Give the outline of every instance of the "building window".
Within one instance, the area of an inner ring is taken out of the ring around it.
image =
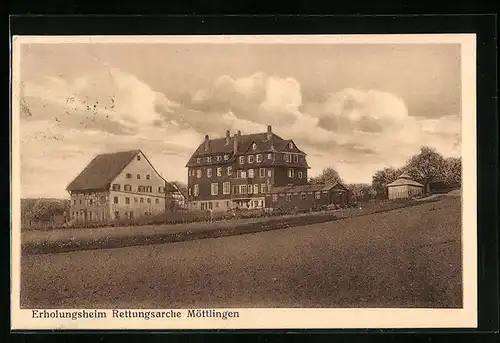
[[[147,203],[151,203],[151,198],[147,198]]]
[[[248,155],[248,163],[253,163],[254,161],[254,156],[252,155]]]
[[[292,200],[292,195],[290,194],[286,194],[286,201],[289,202]]]
[[[115,215],[115,219],[119,219],[120,218],[119,211],[115,211],[114,213]]]
[[[272,158],[272,153],[268,153],[267,156],[268,160],[271,160]]]
[[[137,157],[137,161],[140,161],[141,160],[141,156],[139,154]]]
[[[306,200],[306,194],[301,194],[301,200]]]
[[[127,179],[131,179],[132,178],[132,174],[131,173],[127,173],[126,176]]]
[[[139,179],[141,178],[140,174],[137,174],[136,178],[137,176],[137,179]]]
[[[139,185],[137,189],[138,189],[138,192],[144,192],[145,189],[144,186]]]
[[[256,143],[253,143],[252,145],[252,149],[255,150],[257,149],[257,147]]]
[[[125,199],[125,204],[130,204],[130,199],[131,198],[127,197]]]
[[[266,184],[261,184],[261,193],[266,193]]]
[[[199,163],[201,163],[201,158],[196,158],[196,162]]]
[[[218,183],[212,183],[211,186],[211,195],[218,195]]]
[[[152,186],[146,186],[146,192],[152,193]]]
[[[302,179],[303,175],[302,171],[299,171],[298,174],[298,178],[301,179]]]
[[[192,189],[190,188],[188,188],[188,195],[191,196],[192,194]]]
[[[229,160],[229,155],[227,154],[224,155],[224,159],[225,161]]]
[[[118,197],[114,197],[114,203],[117,204],[119,203]]]
[[[230,166],[228,167],[227,168],[227,175],[230,176],[232,175],[232,167]]]
[[[247,176],[247,175],[246,171],[241,171],[241,178],[246,178]]]
[[[113,184],[112,186],[112,190],[115,191],[120,191],[120,185],[118,184]]]
[[[127,191],[131,191],[132,190],[132,186],[128,184],[124,185],[124,190]]]
[[[89,199],[89,206],[92,206],[93,204],[93,199]]]
[[[252,185],[248,185],[247,188],[247,190],[248,194],[252,194],[253,193],[253,189]]]
[[[256,156],[256,160],[258,163],[262,162],[262,155],[261,154],[257,154]]]
[[[221,160],[221,156],[217,155],[216,158],[216,159],[219,163]]]
[[[239,193],[242,194],[246,194],[247,192],[247,185],[239,185]]]
[[[199,168],[196,172],[196,176],[198,179],[201,178],[202,174],[201,168],[200,170]]]
[[[254,184],[253,187],[254,188],[253,191],[254,194],[258,194],[259,192],[259,186],[258,184]]]
[[[293,161],[294,163],[298,163],[299,161],[299,155],[293,155]]]
[[[292,142],[290,142],[289,145],[289,149],[293,149],[293,147],[294,147]]]
[[[250,178],[254,178],[254,169],[249,169],[248,172],[248,177]]]
[[[193,189],[194,193],[194,196],[198,196],[199,194],[199,185],[197,184],[194,185],[194,191]]]
[[[155,202],[157,204],[161,203],[160,202],[159,199],[156,199]]]
[[[277,202],[278,198],[278,195],[277,194],[273,194],[272,197],[273,202]]]
[[[134,197],[134,203],[138,203],[138,198],[136,197]]]
[[[208,178],[209,176],[209,179],[212,175],[212,170],[213,169],[209,168],[206,170],[206,174]]]
[[[285,162],[291,162],[291,155],[289,154],[284,154]]]
[[[211,202],[209,202],[208,205],[209,210],[212,210],[213,208],[213,203]]]
[[[80,198],[79,202],[80,206],[82,204],[82,200]]]
[[[231,187],[230,182],[224,182],[223,185],[223,194],[230,194]]]
[[[209,163],[211,163],[212,160],[211,156],[207,156],[206,158],[206,162]]]
[[[218,167],[216,173],[217,171],[217,175],[218,177],[222,176],[222,168],[220,167]]]
[[[260,168],[259,170],[259,174],[260,178],[264,178],[266,174],[266,169],[264,168]]]
[[[267,174],[268,177],[272,177],[272,169],[268,169]]]
[[[240,156],[239,159],[239,164],[244,164],[245,162],[245,157],[244,156]]]
[[[76,205],[76,200],[73,200],[73,204]]]
[[[315,195],[316,199],[320,199],[321,197],[321,193],[319,192],[315,192]]]
[[[164,187],[160,186],[158,188],[158,193],[164,193],[165,191]]]
[[[289,178],[293,178],[294,176],[294,169],[290,168],[288,170],[288,176]]]
[[[150,175],[148,173],[146,176],[147,181],[148,180],[150,179]]]

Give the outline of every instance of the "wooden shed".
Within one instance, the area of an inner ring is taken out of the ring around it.
[[[424,190],[424,185],[418,182],[411,179],[409,175],[403,173],[398,179],[391,183],[387,185],[388,191],[388,199],[406,199],[416,197],[422,195]]]
[[[331,205],[345,206],[349,204],[351,200],[351,193],[343,184],[337,183],[336,184],[326,185],[321,184],[311,185],[302,185],[282,187],[275,187],[268,193],[266,195],[265,207],[269,209],[293,209],[306,210]]]

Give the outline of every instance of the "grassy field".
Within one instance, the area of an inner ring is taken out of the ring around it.
[[[239,234],[245,234],[311,224],[320,223],[392,210],[409,206],[414,206],[422,202],[402,200],[400,201],[386,201],[366,204],[361,207],[324,212],[318,212],[290,215],[226,220],[222,221],[164,225],[154,225],[119,227],[64,229],[41,231],[30,231],[22,232],[21,237],[23,254],[49,253],[96,249],[125,247],[139,245],[156,244],[206,238],[213,238]]]
[[[26,308],[197,308],[278,307],[389,307],[458,308],[462,306],[461,197],[446,197],[434,202],[329,222],[250,234],[163,244],[51,254],[26,255],[22,257],[21,280],[21,307]]]

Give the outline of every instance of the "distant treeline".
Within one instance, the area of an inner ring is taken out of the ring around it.
[[[55,222],[64,222],[67,218],[70,208],[70,201],[66,199],[40,198],[33,199],[29,198],[21,199],[21,225],[24,227],[38,226]]]

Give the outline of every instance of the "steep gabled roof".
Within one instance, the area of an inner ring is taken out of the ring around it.
[[[256,143],[261,152],[270,151],[276,151],[281,152],[288,151],[287,145],[293,140],[285,140],[271,131],[269,139],[267,131],[266,132],[258,133],[242,135],[235,135],[228,137],[213,139],[208,139],[208,150],[205,150],[206,146],[206,141],[203,141],[198,147],[191,157],[186,166],[199,165],[195,163],[195,158],[219,154],[229,154],[231,158],[251,151],[251,144]],[[234,140],[238,139],[238,148],[236,154],[234,154]],[[305,153],[298,148],[294,142],[294,148],[291,152]]]
[[[97,155],[77,177],[70,183],[66,189],[68,191],[90,190],[101,189],[107,189],[110,183],[130,162],[141,150],[131,150],[129,151],[125,151],[113,153]]]

